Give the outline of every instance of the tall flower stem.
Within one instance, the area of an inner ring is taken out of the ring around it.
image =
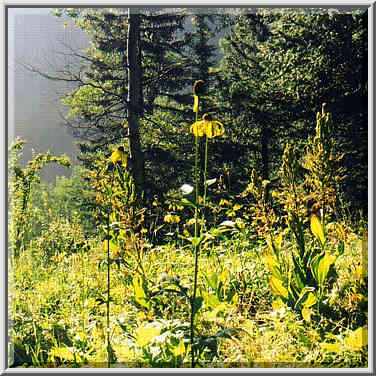
[[[110,214],[108,211],[107,216],[107,303],[107,323],[106,327],[107,335],[107,346],[108,364],[108,368],[110,368],[111,351],[110,346],[110,252],[110,237],[109,233],[110,229]]]
[[[190,329],[191,351],[191,357],[192,369],[195,365],[195,353],[193,345],[194,339],[194,324],[195,306],[197,287],[198,263],[199,251],[199,247],[197,239],[198,237],[198,215],[199,193],[199,182],[198,159],[199,145],[198,134],[195,137],[195,190],[196,188],[195,197],[195,226],[194,230],[195,234],[194,254],[195,256],[194,271],[194,279],[193,292],[191,302],[191,312]],[[195,119],[196,123],[198,120],[198,109],[197,109]]]
[[[207,186],[207,173],[208,155],[208,138],[209,137],[205,136],[205,151],[204,170],[204,178],[203,176],[204,182],[204,190],[203,203],[203,207],[207,206],[206,205]]]

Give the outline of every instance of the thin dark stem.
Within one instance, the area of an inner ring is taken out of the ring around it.
[[[205,151],[204,170],[204,178],[203,176],[204,182],[204,189],[203,204],[204,212],[205,210],[206,205],[207,189],[207,173],[208,155],[208,138],[206,135],[205,140]]]
[[[207,183],[207,173],[208,155],[208,138],[206,135],[205,146],[205,154],[204,171],[204,207],[206,203]]]
[[[195,312],[194,308],[196,297],[197,284],[198,266],[198,262],[199,248],[197,243],[198,233],[198,203],[199,199],[198,192],[199,184],[198,161],[198,144],[199,146],[198,138],[198,134],[195,137],[195,190],[196,188],[195,197],[195,239],[194,252],[195,256],[194,273],[194,278],[193,293],[191,303],[191,316],[190,325],[191,355],[192,369],[195,365],[195,352],[193,347],[194,337],[194,318]],[[195,118],[197,123],[198,119],[198,110],[197,110]]]
[[[110,215],[108,211],[107,218],[107,342],[108,364],[108,368],[110,368],[110,357],[111,359],[110,352],[111,354],[110,345],[110,253],[109,255],[110,247],[110,238],[109,234],[110,224]]]

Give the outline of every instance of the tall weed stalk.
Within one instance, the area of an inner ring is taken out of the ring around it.
[[[214,137],[224,135],[224,127],[220,122],[212,120],[212,117],[208,114],[204,114],[199,121],[199,105],[200,98],[204,91],[204,82],[198,79],[193,86],[194,100],[193,112],[195,113],[195,122],[190,126],[190,131],[195,137],[195,167],[194,171],[195,189],[195,205],[194,217],[195,221],[193,246],[194,250],[194,276],[192,296],[190,302],[191,307],[190,324],[191,360],[193,369],[196,365],[195,352],[195,327],[194,323],[195,315],[202,303],[202,299],[197,299],[197,290],[199,267],[199,259],[201,246],[203,238],[203,234],[205,219],[204,215],[206,203],[207,185],[208,145],[208,139]],[[199,137],[205,137],[204,171],[203,172],[203,196],[202,201],[199,194],[200,188],[201,172],[199,168]],[[202,218],[200,215],[202,212]]]

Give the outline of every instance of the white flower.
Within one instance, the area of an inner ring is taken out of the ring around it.
[[[207,180],[206,181],[206,185],[209,186],[215,183],[217,179],[215,178]]]
[[[235,222],[227,220],[225,221],[224,221],[219,225],[222,226],[228,226],[233,227],[235,226]]]
[[[183,194],[188,195],[193,192],[194,188],[190,185],[189,184],[185,184],[181,186],[180,189],[183,193]]]

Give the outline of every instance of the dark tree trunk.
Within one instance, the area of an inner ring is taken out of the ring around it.
[[[140,61],[141,56],[140,51],[140,15],[137,9],[133,9],[129,8],[128,13],[129,22],[128,31],[128,43],[127,47],[128,61],[128,120],[129,138],[131,165],[131,173],[133,177],[137,193],[142,194],[144,187],[144,154],[141,147],[139,132],[139,120],[142,114],[143,105],[141,91],[142,77],[142,73]]]
[[[269,165],[268,144],[268,131],[266,126],[262,125],[261,128],[261,148],[262,168],[262,176],[263,180],[268,180],[269,178]]]
[[[261,125],[261,147],[262,169],[262,179],[264,180],[268,180],[269,178],[269,160],[268,139],[268,130],[267,126],[263,125]],[[265,199],[268,200],[269,196],[269,186],[267,186],[265,190],[266,194],[265,195]]]

